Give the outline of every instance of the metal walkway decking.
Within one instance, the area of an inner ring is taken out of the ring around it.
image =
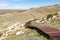
[[[32,26],[31,23],[32,21],[36,21],[38,19],[33,19],[35,20],[31,20],[27,22],[26,22],[25,26],[28,27],[33,27],[37,28],[43,32],[43,33],[48,35],[50,38],[50,40],[56,40],[60,40],[60,30],[59,30],[52,28],[45,26],[36,25],[38,26]],[[56,39],[54,39],[54,38],[55,38]]]
[[[32,26],[33,27],[37,28],[46,34],[49,35],[50,39],[51,40],[56,40],[53,38],[57,38],[57,40],[60,40],[60,30],[59,30],[52,28],[44,26],[43,27],[39,26]],[[30,27],[31,27],[31,26],[27,26]]]

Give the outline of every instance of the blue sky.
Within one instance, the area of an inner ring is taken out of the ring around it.
[[[26,9],[38,7],[43,6],[52,5],[56,4],[60,4],[60,0],[0,0],[0,9]]]

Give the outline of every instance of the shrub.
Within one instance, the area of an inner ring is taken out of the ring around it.
[[[0,31],[0,38],[2,34]]]
[[[52,14],[48,14],[47,17],[47,21],[50,17],[51,19],[53,15]]]

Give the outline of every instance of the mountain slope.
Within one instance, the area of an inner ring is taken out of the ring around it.
[[[32,12],[39,13],[55,13],[60,11],[60,5],[58,4],[56,5],[45,6],[37,8],[31,9]]]

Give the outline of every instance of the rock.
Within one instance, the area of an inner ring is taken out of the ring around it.
[[[20,31],[15,34],[18,35],[25,33],[22,31]]]
[[[45,21],[42,21],[42,25],[44,22]]]
[[[39,23],[41,21],[37,20],[36,19],[36,23]]]
[[[18,32],[15,34],[18,35],[22,33]]]
[[[19,26],[24,26],[26,24],[22,24]]]

